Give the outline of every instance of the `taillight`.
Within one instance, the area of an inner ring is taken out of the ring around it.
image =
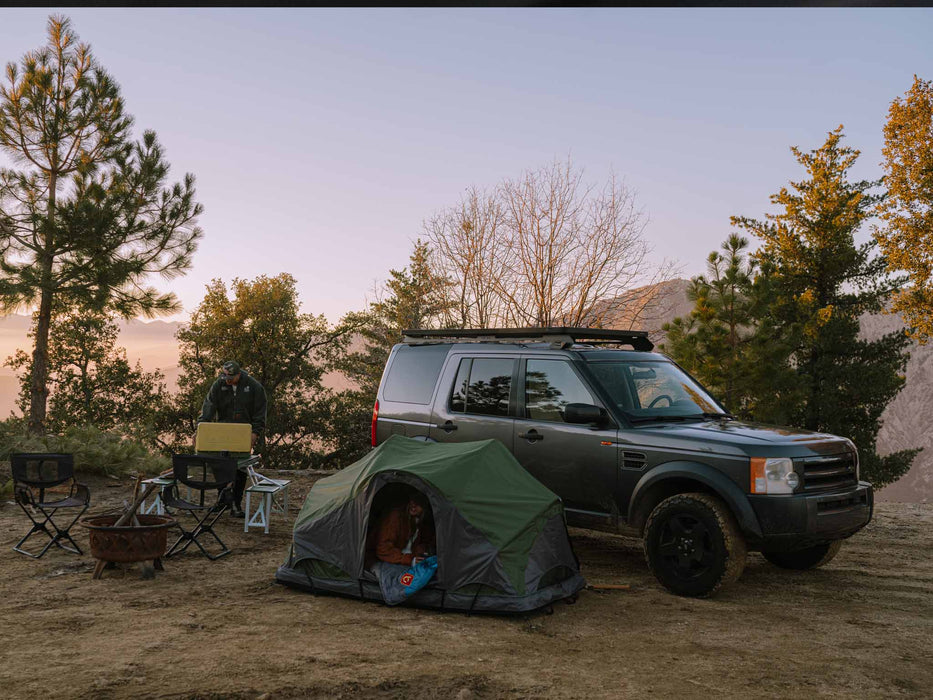
[[[378,398],[374,404],[372,416],[371,431],[371,444],[373,447],[377,447],[377,425],[379,406]]]

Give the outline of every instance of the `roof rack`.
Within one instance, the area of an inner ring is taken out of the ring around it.
[[[620,344],[629,345],[639,351],[651,351],[654,347],[646,331],[633,331],[568,327],[545,327],[541,328],[448,329],[409,329],[403,331],[404,337],[403,342],[407,344],[437,343],[444,342],[488,342],[519,343],[528,341],[537,342],[550,342],[554,347],[567,348],[576,343],[595,341],[600,344]]]

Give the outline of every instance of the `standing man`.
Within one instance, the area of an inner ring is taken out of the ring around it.
[[[204,401],[199,423],[217,420],[221,422],[248,423],[252,426],[251,451],[265,428],[267,403],[264,389],[258,381],[242,371],[236,361],[228,361],[223,364],[221,375],[212,385]],[[231,510],[231,516],[238,518],[244,517],[241,505],[246,482],[246,474],[238,469],[234,486],[234,504]]]

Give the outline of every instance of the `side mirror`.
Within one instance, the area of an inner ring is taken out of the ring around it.
[[[575,424],[594,424],[601,425],[605,423],[608,417],[606,410],[595,405],[579,403],[571,403],[564,407],[563,414],[565,422]]]

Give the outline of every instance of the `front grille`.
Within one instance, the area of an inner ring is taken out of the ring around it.
[[[803,478],[804,492],[812,493],[836,490],[856,486],[857,482],[856,468],[853,455],[847,453],[836,455],[804,458],[800,460],[803,468]]]
[[[840,512],[844,512],[850,509],[867,503],[867,497],[866,493],[862,492],[845,497],[831,500],[822,500],[817,503],[817,512],[820,514],[827,514]]]

